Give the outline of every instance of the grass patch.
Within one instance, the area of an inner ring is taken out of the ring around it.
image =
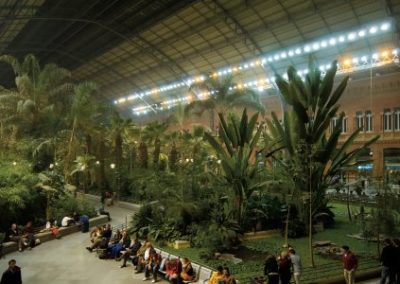
[[[228,266],[233,274],[242,282],[248,282],[250,277],[252,277],[263,274],[263,262],[267,252],[278,253],[282,250],[282,245],[284,241],[283,237],[279,236],[264,239],[247,241],[242,244],[248,249],[241,251],[253,255],[246,257],[239,253],[238,257],[243,259],[243,262],[239,264],[233,264],[232,262],[215,260],[206,260],[199,257],[204,251],[200,248],[189,248],[176,250],[172,248],[164,247],[160,247],[164,250],[175,255],[188,257],[193,261],[202,265],[208,266],[214,269],[219,265]],[[335,226],[322,232],[315,234],[313,240],[316,241],[324,241],[328,240],[335,243],[339,246],[347,244],[355,254],[359,256],[359,270],[367,270],[378,266],[378,262],[373,259],[377,254],[377,245],[374,243],[370,243],[348,237],[347,235],[361,232],[361,226],[360,222],[355,220],[349,223],[347,212],[347,205],[338,203],[332,203],[332,210],[335,214]],[[334,260],[322,257],[318,255],[314,255],[315,263],[317,267],[313,269],[306,268],[311,266],[311,261],[308,249],[308,237],[294,239],[289,239],[289,244],[294,247],[302,259],[304,270],[303,274],[305,282],[317,279],[327,278],[341,275],[341,262],[338,260]],[[350,205],[350,209],[353,214],[360,211],[359,206]],[[364,208],[368,212],[371,208]]]

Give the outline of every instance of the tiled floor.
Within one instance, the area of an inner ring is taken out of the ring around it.
[[[91,284],[123,284],[142,283],[143,274],[133,274],[132,266],[122,269],[119,267],[120,263],[113,260],[101,260],[96,257],[96,253],[90,253],[84,248],[90,244],[88,233],[75,233],[59,240],[55,240],[44,243],[35,248],[30,251],[27,250],[21,253],[17,252],[8,254],[0,260],[0,265],[1,273],[6,269],[8,260],[13,258],[17,260],[17,263],[22,269],[23,284]],[[112,224],[116,225],[125,222],[125,215],[131,213],[127,210],[114,207],[109,207],[112,219]]]

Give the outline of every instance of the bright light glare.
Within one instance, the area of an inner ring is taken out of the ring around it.
[[[341,43],[345,41],[345,37],[344,36],[340,36],[339,38],[339,42],[341,42]]]
[[[347,36],[348,40],[354,40],[356,38],[356,34],[355,33],[352,33],[348,34],[348,38]]]
[[[370,35],[371,34],[375,34],[377,31],[378,30],[376,26],[372,26],[369,30]]]
[[[299,55],[300,53],[301,55],[301,51],[302,52],[300,48],[297,48],[295,51],[295,53]]]
[[[390,24],[388,23],[383,23],[380,28],[382,31],[385,31],[389,29],[390,28]]]
[[[367,33],[363,30],[362,30],[358,32],[358,36],[360,37],[364,37],[366,34]]]
[[[336,45],[336,39],[335,38],[331,38],[329,41],[329,44],[332,45]]]

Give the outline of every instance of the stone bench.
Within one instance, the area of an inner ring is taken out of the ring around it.
[[[199,265],[199,264],[192,262],[192,266],[195,273],[195,278],[191,281],[183,281],[183,283],[186,283],[207,284],[210,277],[211,277],[213,270],[207,267]],[[163,276],[165,276],[165,266],[166,260],[180,258],[177,256],[169,253],[156,248],[156,252],[160,254],[162,259],[160,267],[158,272]]]
[[[4,242],[2,245],[2,254],[4,255],[8,253],[13,252],[18,250],[18,246],[16,242]],[[61,227],[59,228],[60,234],[60,236],[65,236],[80,231],[80,225],[72,225],[74,226],[65,227]],[[104,215],[100,215],[89,220],[89,226],[91,227],[104,224],[108,222],[108,218]],[[51,231],[46,231],[44,232],[40,232],[35,234],[35,237],[40,240],[41,243],[49,241],[55,239],[55,238],[51,233]]]

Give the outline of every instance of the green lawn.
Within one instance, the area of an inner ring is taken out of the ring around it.
[[[226,265],[230,267],[235,276],[243,282],[247,282],[250,276],[262,275],[263,271],[263,261],[265,257],[265,252],[279,252],[284,241],[281,236],[266,239],[247,241],[243,244],[254,252],[254,257],[241,263],[235,265],[229,262],[212,260],[208,261],[200,258],[201,248],[190,248],[177,250],[163,247],[163,249],[172,254],[189,257],[193,261],[214,268],[219,265]],[[347,207],[343,204],[336,203],[332,204],[336,222],[334,227],[318,233],[314,235],[314,241],[330,240],[340,246],[346,244],[359,256],[360,266],[360,270],[365,270],[377,266],[377,262],[371,260],[371,256],[377,256],[377,245],[374,243],[369,243],[351,238],[346,235],[350,234],[359,233],[361,227],[358,221],[349,222],[347,212]],[[305,278],[311,279],[325,277],[333,277],[337,275],[340,270],[340,261],[324,258],[317,255],[313,256],[317,267],[316,269],[309,269],[311,263],[308,248],[308,237],[296,239],[290,239],[289,244],[294,247],[302,259]],[[350,206],[353,213],[359,212],[359,206]]]

